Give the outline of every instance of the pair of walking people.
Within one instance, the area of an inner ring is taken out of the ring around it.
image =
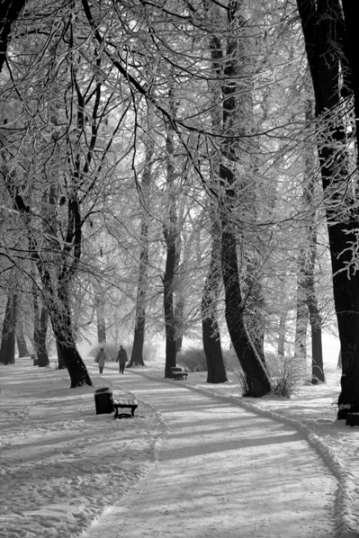
[[[120,348],[118,354],[116,358],[116,362],[119,362],[119,372],[123,374],[127,360],[127,353],[125,349],[120,344]],[[99,369],[99,373],[102,374],[104,369],[105,363],[107,359],[106,353],[103,347],[101,347],[96,357],[96,362],[98,363]]]

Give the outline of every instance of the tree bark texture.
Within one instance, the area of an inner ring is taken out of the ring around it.
[[[26,357],[30,356],[30,354],[27,347],[27,343],[25,338],[24,329],[21,316],[19,320],[19,314],[18,317],[16,328],[16,341],[18,349],[19,357],[20,358]]]
[[[177,216],[175,187],[174,144],[174,134],[172,125],[166,122],[167,133],[166,137],[167,179],[168,210],[167,221],[163,224],[163,229],[166,245],[166,259],[165,270],[163,278],[164,290],[164,295],[163,299],[166,337],[166,354],[165,377],[171,377],[171,368],[176,366],[176,324],[174,308],[174,290],[176,271],[176,266],[178,265],[177,246]],[[169,89],[169,105],[174,116],[175,110],[173,90]]]
[[[131,367],[135,365],[144,366],[143,351],[145,336],[145,327],[146,315],[145,311],[146,291],[147,280],[148,260],[148,227],[147,216],[144,216],[141,225],[140,241],[141,246],[138,281],[137,287],[136,308],[136,317],[133,343],[130,361],[127,367]]]
[[[177,351],[176,346],[176,335],[174,309],[174,294],[173,289],[176,261],[176,232],[166,227],[165,233],[166,245],[166,259],[165,270],[163,278],[164,292],[164,312],[166,336],[166,354],[165,377],[171,377],[171,368],[176,366],[176,355]]]
[[[32,293],[33,302],[34,318],[34,325],[33,340],[35,351],[38,361],[38,365],[42,367],[49,365],[49,360],[46,345],[46,339],[48,324],[48,312],[45,305],[39,306],[39,295],[35,280],[33,280]]]
[[[224,363],[221,345],[220,333],[217,318],[217,311],[216,307],[222,279],[221,268],[221,245],[219,224],[214,219],[212,227],[212,243],[210,263],[207,276],[204,287],[201,306],[202,316],[202,335],[204,352],[206,357],[207,369],[207,383],[222,383],[228,381]]]
[[[270,384],[266,370],[250,338],[245,324],[243,308],[243,299],[241,287],[239,279],[236,246],[236,239],[232,231],[226,230],[222,232],[222,268],[225,291],[225,313],[228,329],[231,339],[233,345],[246,378],[246,390],[243,396],[260,397],[270,392]]]
[[[49,359],[47,351],[46,340],[48,325],[48,317],[49,319],[47,308],[43,306],[40,311],[40,314],[35,327],[34,334],[34,338],[35,348],[38,360],[38,367],[44,367],[49,365]]]
[[[315,169],[315,161],[312,146],[312,141],[314,137],[312,132],[314,123],[314,109],[312,99],[307,95],[305,107],[305,117],[307,128],[309,144],[305,149],[305,157],[304,180],[303,199],[304,211],[308,214],[305,225],[305,236],[307,243],[306,254],[304,261],[303,271],[306,302],[309,313],[309,318],[311,329],[312,355],[312,384],[325,381],[322,347],[322,323],[315,286],[315,268],[317,253],[316,209],[315,204],[315,189],[316,179],[314,171]],[[309,86],[308,82],[305,86]]]
[[[237,253],[237,237],[241,232],[236,224],[236,216],[241,210],[240,202],[236,205],[239,198],[238,185],[236,174],[236,165],[241,156],[238,147],[239,125],[244,121],[246,105],[243,101],[243,89],[240,85],[241,64],[245,61],[238,34],[243,22],[241,11],[242,7],[242,1],[230,2],[230,8],[227,12],[229,32],[234,32],[227,37],[225,55],[219,38],[213,38],[211,42],[211,49],[213,68],[219,77],[222,96],[222,123],[224,136],[221,142],[220,154],[219,179],[220,207],[222,234],[221,262],[225,292],[225,314],[229,333],[235,350],[246,378],[245,396],[261,397],[269,392],[271,388],[265,366],[248,332],[244,316],[245,304],[242,284],[240,280]]]
[[[308,310],[306,298],[306,291],[303,279],[305,260],[305,254],[303,249],[300,249],[298,257],[297,289],[296,314],[295,340],[294,345],[294,351],[296,360],[303,366],[303,375],[306,370],[307,352],[307,340],[308,318]]]
[[[66,281],[60,283],[58,291],[58,301],[53,303],[51,310],[49,310],[52,327],[57,343],[57,347],[61,357],[69,373],[71,382],[70,388],[74,388],[85,385],[93,386],[84,363],[76,347],[72,326],[71,314],[69,298],[68,282]]]
[[[333,278],[334,299],[342,356],[341,392],[338,401],[338,419],[345,418],[349,410],[359,411],[359,393],[357,388],[359,384],[359,272],[351,270],[352,258],[351,244],[356,244],[358,216],[349,195],[343,196],[350,177],[348,159],[346,148],[347,143],[345,131],[340,114],[341,98],[339,84],[340,64],[347,48],[341,46],[338,36],[343,36],[343,23],[340,3],[336,0],[297,0],[305,42],[306,51],[314,88],[318,136],[317,143],[326,209]],[[340,204],[341,215],[337,210]]]
[[[141,194],[142,214],[140,236],[140,252],[139,269],[137,285],[136,310],[136,317],[132,350],[130,361],[127,367],[135,365],[144,366],[143,349],[145,338],[146,314],[146,295],[148,279],[149,247],[148,236],[150,219],[147,208],[150,200],[150,196],[152,175],[152,163],[154,151],[154,141],[151,136],[150,132],[148,132],[145,139],[145,160],[141,185]],[[147,127],[149,131],[151,127],[151,106],[149,102],[147,113]]]
[[[56,341],[57,356],[58,358],[57,365],[57,369],[61,370],[62,369],[66,369],[66,365],[62,355],[61,352],[61,348],[58,342]]]
[[[18,296],[14,293],[10,293],[8,297],[3,324],[2,337],[0,351],[0,363],[7,365],[15,363],[15,341],[16,323],[18,304]]]

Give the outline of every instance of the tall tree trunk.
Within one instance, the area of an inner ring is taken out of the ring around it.
[[[28,350],[24,332],[24,329],[21,317],[18,316],[18,318],[16,328],[16,340],[18,349],[19,357],[20,358],[27,357],[31,356]]]
[[[44,304],[40,309],[39,303],[38,290],[36,285],[35,280],[33,280],[32,291],[33,302],[34,316],[34,330],[33,337],[35,352],[37,356],[39,366],[44,367],[49,364],[49,360],[46,347],[46,339],[48,324],[48,312]]]
[[[213,37],[210,44],[214,71],[217,73],[222,94],[222,115],[223,137],[221,141],[219,175],[219,186],[220,208],[222,231],[221,259],[225,294],[225,312],[228,329],[232,342],[246,379],[246,388],[243,395],[258,397],[265,395],[270,391],[270,384],[264,362],[264,357],[260,356],[248,332],[245,321],[245,299],[239,275],[237,252],[237,238],[242,232],[236,224],[238,215],[241,210],[240,199],[238,187],[239,179],[236,175],[237,165],[240,155],[238,144],[238,137],[241,132],[239,125],[246,121],[246,105],[242,94],[249,91],[248,87],[243,88],[240,84],[241,66],[245,60],[239,33],[245,24],[241,13],[243,1],[239,0],[230,3],[227,13],[229,34],[227,38],[225,57],[223,53],[223,47],[219,38]],[[246,130],[242,127],[243,135]],[[244,78],[243,84],[247,83]]]
[[[48,366],[50,362],[48,356],[46,344],[46,340],[48,325],[48,317],[49,319],[47,308],[43,306],[40,311],[40,314],[35,329],[34,334],[34,338],[35,348],[38,360],[38,367],[44,367]]]
[[[173,287],[175,274],[176,258],[176,233],[169,226],[165,225],[165,231],[164,231],[166,242],[166,259],[165,270],[163,278],[164,292],[164,299],[163,297],[166,338],[166,352],[165,373],[165,377],[171,377],[171,368],[176,366],[176,355],[177,351],[176,346],[176,332],[174,310],[174,298]]]
[[[227,324],[232,343],[237,355],[246,378],[246,389],[243,396],[260,397],[270,392],[270,384],[266,370],[251,340],[246,327],[243,310],[243,299],[241,287],[239,279],[235,235],[229,230],[222,232],[222,267],[225,292],[225,312]]]
[[[145,335],[145,312],[146,290],[147,279],[148,259],[148,227],[147,218],[145,215],[141,227],[141,231],[140,238],[141,246],[139,270],[136,303],[136,319],[134,333],[134,337],[131,355],[131,357],[127,367],[131,367],[134,365],[144,366],[143,350]]]
[[[60,356],[64,362],[70,376],[71,384],[70,388],[74,388],[85,385],[93,386],[84,363],[76,347],[72,326],[71,313],[70,309],[68,283],[65,278],[65,281],[60,283],[58,291],[58,299],[57,303],[53,303],[51,310],[49,310],[52,327],[57,343],[57,348]]]
[[[359,393],[357,389],[359,381],[359,273],[353,267],[352,253],[348,245],[357,243],[357,226],[358,218],[354,201],[346,188],[350,178],[345,129],[341,118],[339,81],[340,71],[339,64],[345,55],[345,50],[340,50],[339,36],[343,35],[343,24],[340,3],[336,0],[322,0],[317,3],[313,0],[297,0],[305,41],[305,45],[312,78],[316,105],[315,112],[320,133],[317,143],[326,209],[333,278],[334,303],[338,321],[338,327],[342,356],[341,392],[338,401],[338,419],[345,418],[349,410],[359,411]]]
[[[174,137],[173,126],[166,122],[166,128],[167,132],[166,137],[167,179],[168,212],[167,219],[163,225],[163,231],[166,244],[166,259],[165,270],[163,278],[164,291],[164,295],[163,299],[166,337],[166,350],[165,377],[171,377],[171,368],[176,366],[176,327],[174,311],[174,288],[176,269],[178,264],[177,247],[177,222],[176,195],[174,181]],[[173,118],[175,114],[174,94],[172,87],[169,91],[169,104]]]
[[[322,340],[321,317],[316,298],[315,296],[310,296],[308,299],[308,306],[310,319],[311,329],[312,351],[312,384],[316,384],[319,382],[325,382],[325,378],[323,361]],[[314,289],[314,281],[312,286]]]
[[[212,243],[210,264],[203,292],[201,307],[202,317],[202,335],[204,352],[206,357],[207,369],[207,383],[222,383],[228,381],[223,359],[219,327],[217,320],[217,303],[222,279],[221,268],[221,248],[219,223],[213,218],[212,233]]]
[[[176,297],[175,314],[174,312],[175,317],[176,329],[176,349],[177,353],[182,351],[183,339],[184,315],[184,308],[185,306],[184,301],[184,297],[181,289],[177,293]]]
[[[304,188],[303,193],[304,210],[307,214],[305,236],[308,243],[304,266],[306,301],[309,313],[309,318],[311,329],[312,353],[312,384],[325,381],[322,347],[322,332],[321,327],[322,323],[315,288],[315,270],[317,242],[316,221],[315,188],[316,180],[315,171],[315,162],[312,143],[314,136],[313,128],[315,119],[313,102],[312,98],[306,95],[305,118],[307,127],[306,138],[309,142],[305,150]],[[307,95],[312,90],[311,83],[307,79],[306,84]]]
[[[142,217],[140,235],[140,253],[139,270],[137,287],[136,310],[136,318],[132,351],[128,367],[135,365],[144,366],[143,349],[145,337],[145,331],[146,313],[145,309],[146,301],[147,278],[149,257],[149,245],[148,241],[149,225],[149,215],[146,206],[149,202],[151,188],[152,170],[152,163],[154,151],[154,141],[150,134],[151,124],[151,105],[149,102],[147,113],[147,126],[148,132],[144,141],[145,145],[145,162],[142,176],[141,189]]]
[[[2,337],[0,351],[0,363],[7,365],[15,363],[15,342],[16,322],[18,302],[18,297],[16,293],[10,293],[8,297],[3,324]]]
[[[66,365],[61,352],[61,348],[57,340],[56,341],[57,355],[58,359],[57,364],[57,369],[61,370],[62,369],[66,369]]]
[[[297,291],[296,314],[295,340],[294,345],[294,351],[297,362],[301,364],[300,368],[304,374],[306,370],[307,352],[307,339],[308,317],[308,310],[306,298],[305,277],[305,253],[304,249],[300,249],[298,257]]]

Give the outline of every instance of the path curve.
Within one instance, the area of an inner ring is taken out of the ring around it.
[[[299,432],[290,426],[245,410],[233,402],[194,390],[180,382],[155,378],[137,369],[126,371],[119,381],[123,389],[136,395],[139,402],[145,401],[158,410],[169,428],[168,436],[163,443],[156,463],[148,475],[137,484],[121,501],[105,511],[99,519],[82,536],[90,538],[220,538],[334,538],[333,509],[336,483],[330,472]]]

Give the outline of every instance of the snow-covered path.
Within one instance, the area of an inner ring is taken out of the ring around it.
[[[335,536],[333,525],[333,510],[336,482],[329,471],[298,431],[289,426],[244,410],[231,401],[195,390],[179,382],[157,379],[139,370],[127,370],[121,381],[122,388],[159,410],[169,428],[169,433],[158,454],[158,461],[149,473],[121,501],[107,511],[82,534],[90,538],[151,538],[165,536],[169,538],[185,537],[268,538],[330,538]]]

